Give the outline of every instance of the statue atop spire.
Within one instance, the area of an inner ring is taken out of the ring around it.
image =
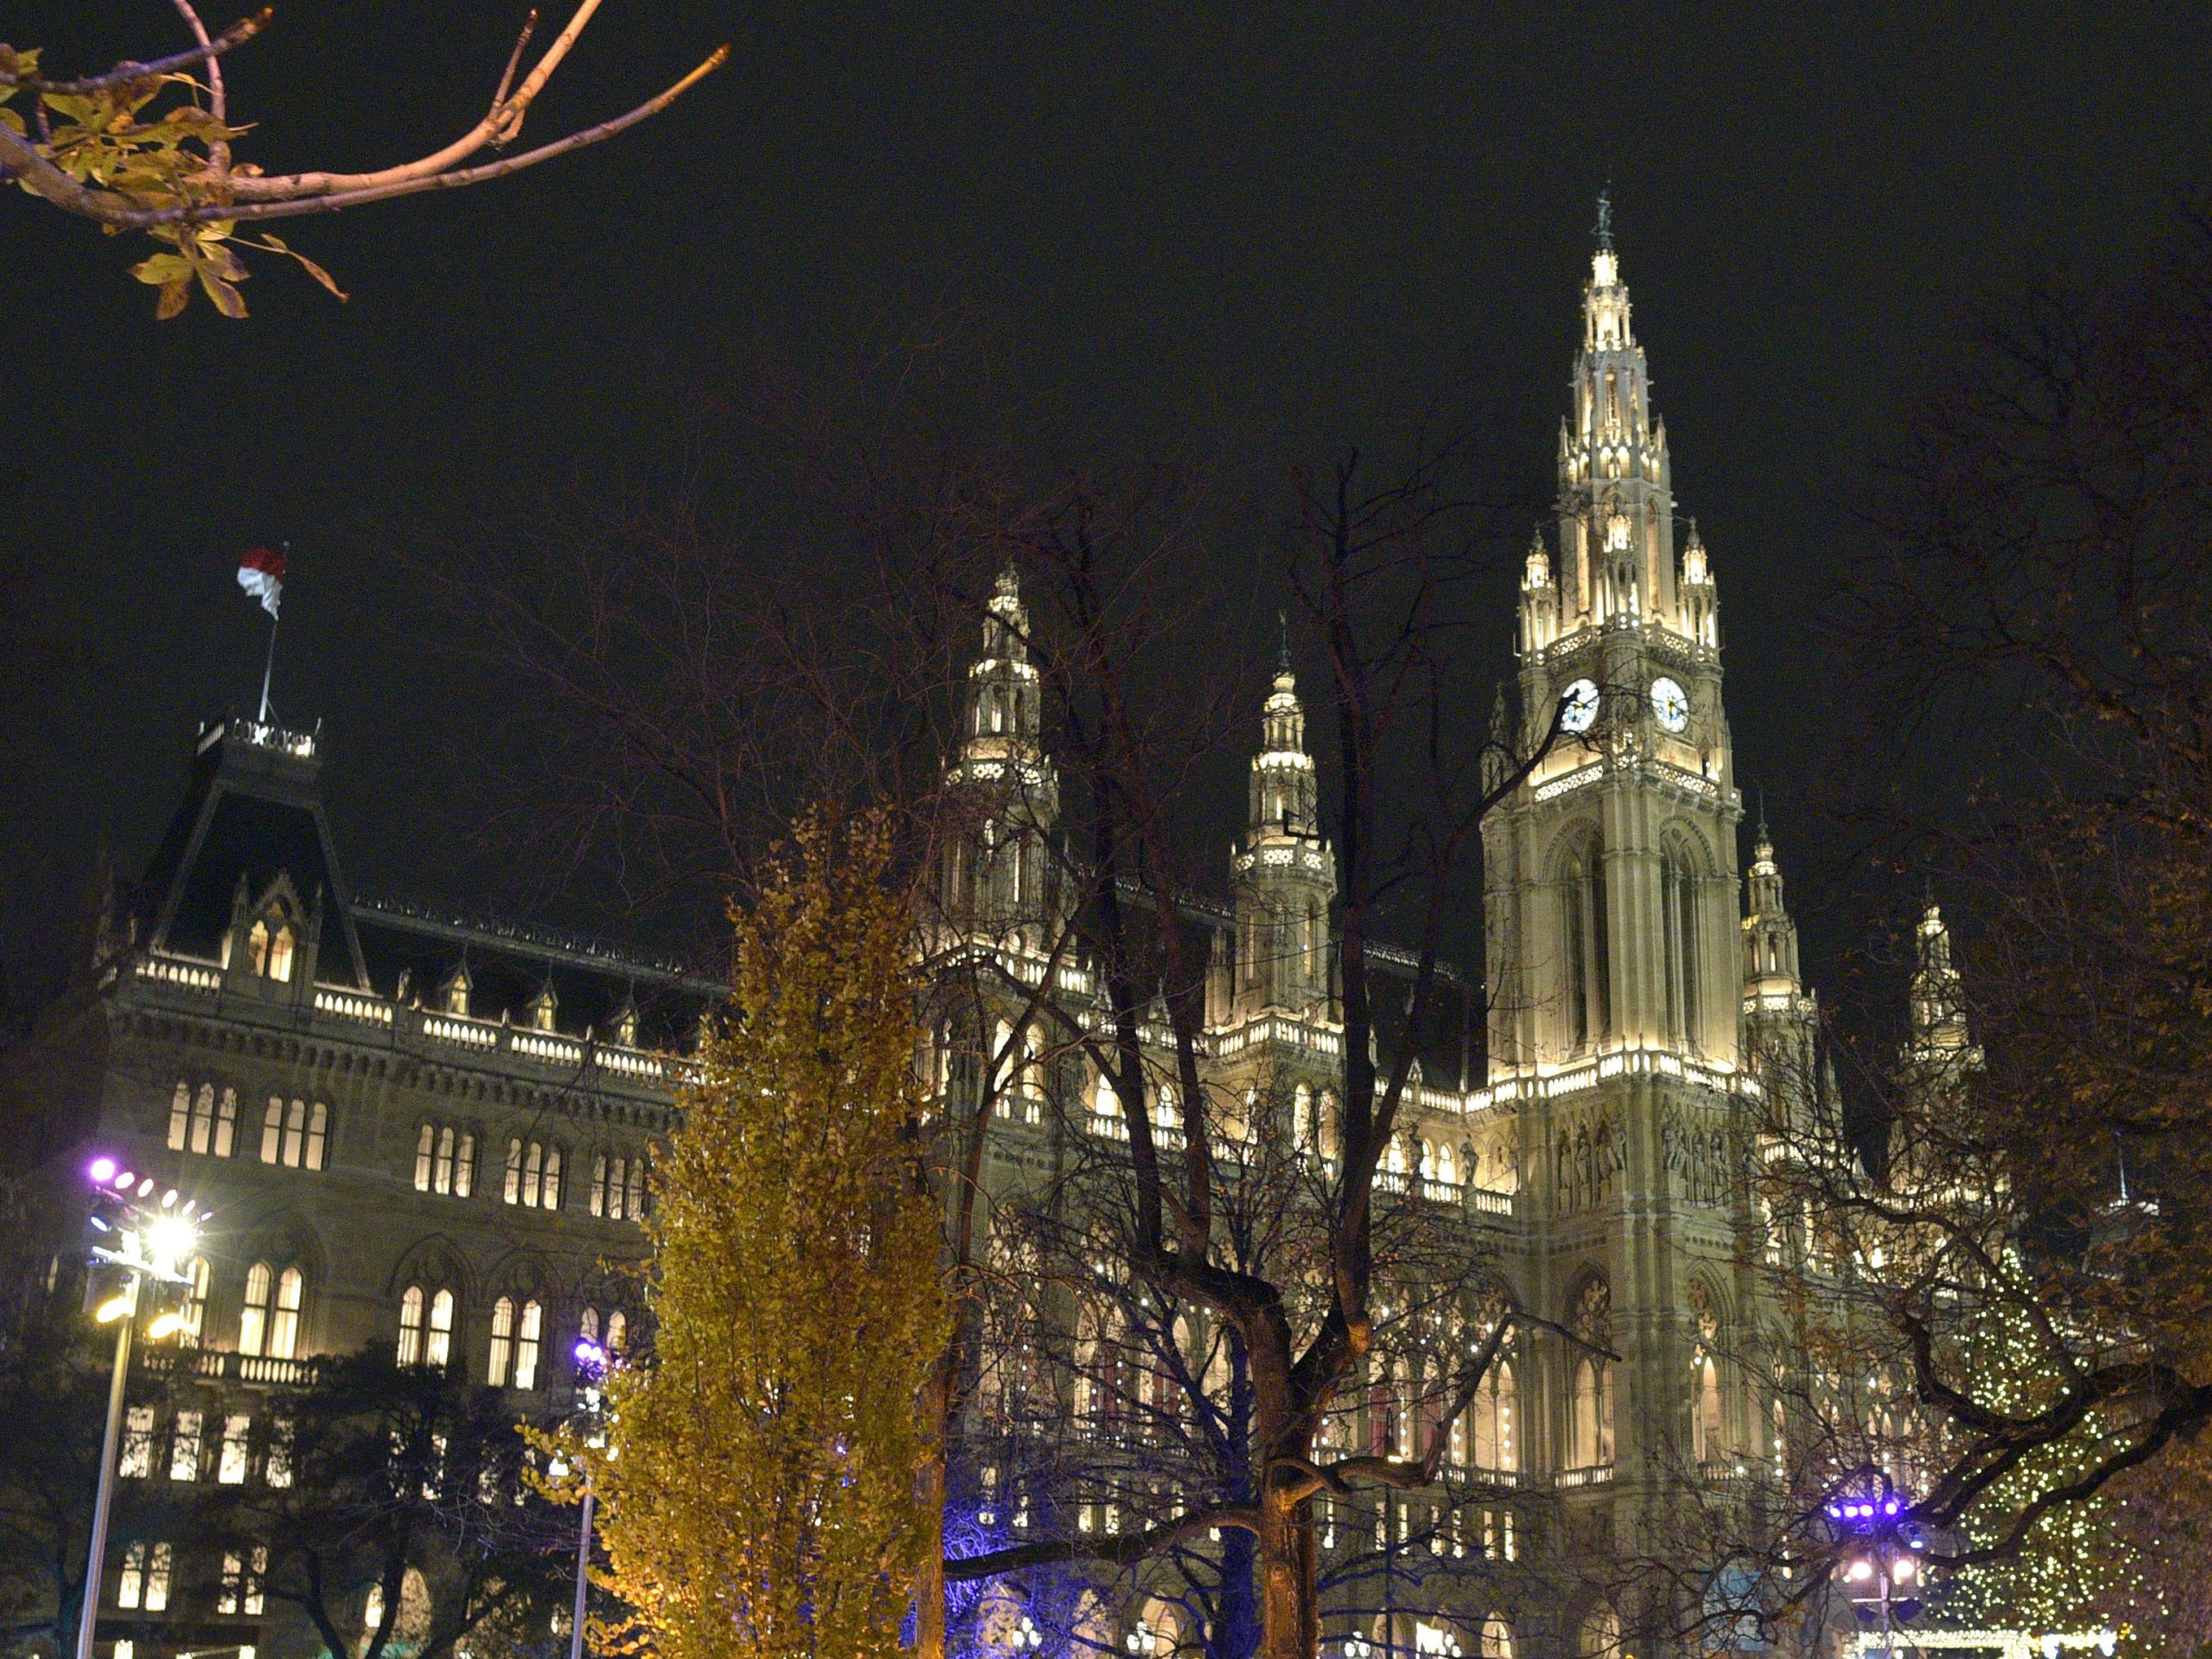
[[[1613,207],[1609,180],[1597,197],[1597,218],[1594,232],[1598,249],[1609,253],[1614,251]]]

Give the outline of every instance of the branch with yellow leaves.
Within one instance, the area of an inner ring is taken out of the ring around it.
[[[0,174],[55,207],[97,223],[110,233],[141,230],[173,249],[142,261],[132,274],[160,289],[158,317],[178,315],[197,284],[226,317],[244,317],[247,309],[236,285],[247,275],[240,248],[254,248],[293,258],[335,296],[346,297],[326,271],[271,234],[255,240],[236,234],[242,223],[333,212],[375,201],[485,183],[604,141],[659,113],[728,60],[726,44],[666,90],[620,115],[529,150],[503,154],[519,134],[529,110],[598,11],[601,0],[582,0],[543,54],[516,80],[535,28],[535,11],[525,21],[484,117],[453,141],[411,161],[362,173],[311,171],[273,175],[232,159],[232,145],[249,129],[231,124],[220,60],[268,27],[269,7],[210,36],[191,0],[172,0],[196,40],[192,47],[145,62],[126,60],[102,74],[65,80],[43,76],[37,52],[0,45]],[[187,90],[186,102],[154,116],[146,108],[170,85]],[[8,107],[20,95],[28,96],[26,110]]]

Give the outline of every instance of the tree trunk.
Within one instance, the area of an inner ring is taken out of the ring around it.
[[[1316,1659],[1319,1646],[1318,1577],[1309,1500],[1289,1502],[1271,1490],[1265,1490],[1260,1502],[1261,1523],[1257,1543],[1259,1590],[1262,1619],[1261,1659]]]
[[[946,1637],[946,1587],[943,1554],[944,1524],[947,1484],[946,1460],[950,1426],[951,1354],[941,1357],[923,1391],[923,1413],[932,1430],[932,1443],[917,1477],[917,1500],[923,1512],[931,1546],[924,1550],[915,1582],[915,1652],[918,1659],[944,1659]]]

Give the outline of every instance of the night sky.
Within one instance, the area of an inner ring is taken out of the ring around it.
[[[410,649],[370,530],[506,499],[549,476],[649,488],[692,401],[769,346],[803,366],[838,361],[856,325],[962,309],[1011,342],[1009,393],[1049,399],[1096,452],[1226,449],[1257,468],[1323,459],[1470,389],[1520,412],[1528,484],[1549,480],[1598,186],[1613,182],[1621,253],[1675,458],[1679,504],[1698,518],[1720,578],[1739,782],[1764,788],[1819,964],[1834,964],[1851,928],[1806,874],[1846,844],[1823,813],[1818,740],[1850,677],[1822,647],[1822,581],[1852,549],[1869,459],[1956,357],[1976,307],[2035,266],[2122,256],[2205,165],[2212,119],[2212,8],[2192,6],[1609,8],[1040,5],[737,7],[675,0],[611,0],[530,123],[535,139],[626,107],[728,38],[734,63],[647,127],[508,183],[281,227],[353,292],[343,305],[270,259],[256,266],[248,323],[193,312],[165,325],[125,269],[145,252],[13,194],[0,203],[0,321],[10,405],[0,435],[0,533],[37,563],[37,616],[91,655],[11,720],[4,941],[19,984],[33,976],[102,838],[126,867],[141,861],[175,802],[196,719],[251,703],[264,629],[232,579],[243,547],[292,539],[278,702],[291,722],[325,721],[334,815],[356,886],[469,899],[476,868],[435,826],[487,688]],[[521,8],[399,0],[289,0],[270,34],[230,60],[236,112],[264,124],[247,153],[270,167],[377,164],[432,146],[482,112]],[[0,3],[0,37],[84,69],[181,44],[166,4]]]

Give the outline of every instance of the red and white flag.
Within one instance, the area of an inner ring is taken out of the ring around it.
[[[240,585],[251,597],[256,598],[272,618],[277,618],[286,565],[284,554],[260,546],[247,551],[242,557],[237,577]]]

